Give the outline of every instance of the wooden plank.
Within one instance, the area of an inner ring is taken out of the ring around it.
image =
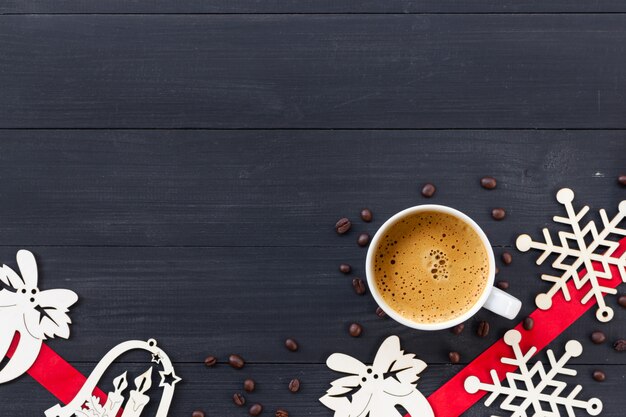
[[[626,74],[620,69],[626,67],[626,14],[484,15],[464,15],[100,15],[54,15],[0,16],[0,128],[473,128],[626,128]]]
[[[268,248],[166,248],[41,247],[32,249],[37,253],[42,273],[42,288],[70,288],[79,294],[80,302],[72,310],[72,341],[51,340],[50,345],[70,361],[96,361],[113,345],[123,340],[156,338],[177,362],[201,362],[209,353],[224,361],[232,353],[238,353],[251,363],[323,363],[328,355],[338,348],[354,356],[368,357],[386,336],[396,333],[403,338],[407,350],[417,352],[429,363],[447,363],[450,350],[460,351],[464,363],[471,360],[517,323],[496,316],[484,309],[468,323],[466,331],[459,337],[448,331],[422,332],[409,329],[374,314],[376,305],[370,296],[356,296],[351,285],[351,279],[337,271],[338,263],[347,261],[354,266],[354,275],[363,277],[364,252],[321,247]],[[626,357],[612,350],[611,342],[626,335],[626,312],[612,297],[608,303],[615,308],[615,317],[611,323],[600,325],[591,311],[563,334],[559,341],[574,338],[584,342],[589,354],[577,359],[577,363],[626,364]],[[515,253],[514,265],[502,268],[498,278],[510,281],[509,292],[524,302],[520,319],[535,309],[533,299],[537,293],[549,287],[539,279],[540,272],[550,269],[535,267],[532,255]],[[589,333],[596,328],[604,330],[610,342],[599,346],[590,344]],[[488,337],[481,339],[475,333],[479,320],[489,320],[492,329]],[[16,248],[1,247],[0,261],[13,266]],[[365,327],[360,339],[350,337],[347,330],[352,321]],[[297,339],[301,347],[297,353],[288,352],[283,343],[289,336]]]
[[[520,232],[538,233],[561,210],[553,195],[562,186],[574,187],[581,205],[585,203],[614,212],[625,193],[615,179],[623,173],[626,142],[620,131],[387,131],[0,131],[0,195],[4,203],[0,207],[2,245],[20,246],[61,245],[98,246],[213,246],[346,247],[361,254],[354,241],[361,231],[373,233],[386,218],[407,207],[428,202],[454,206],[475,218],[496,246],[510,246]],[[338,238],[332,227],[341,216],[349,216],[356,224],[351,232]],[[499,181],[498,189],[489,192],[479,187],[480,177],[493,174]],[[420,195],[421,184],[431,181],[439,188],[434,198],[427,200]],[[360,208],[372,208],[375,218],[371,225],[357,221]],[[492,207],[505,207],[509,217],[498,223],[489,217]]]
[[[245,378],[252,377],[257,381],[257,390],[251,394],[246,394],[248,405],[260,401],[264,406],[264,415],[273,415],[277,408],[286,409],[292,416],[331,416],[332,412],[317,401],[329,387],[330,382],[341,375],[328,370],[322,365],[290,365],[284,364],[262,365],[250,365],[240,371],[236,371],[226,366],[221,366],[208,370],[200,364],[178,364],[177,368],[184,379],[175,394],[175,398],[170,415],[189,416],[195,409],[204,409],[208,415],[247,415],[246,410],[237,408],[232,401],[232,395],[236,392],[242,392],[242,383]],[[564,376],[562,380],[572,384],[566,393],[577,384],[584,386],[578,398],[585,400],[596,397],[603,401],[603,411],[601,415],[607,417],[623,417],[623,388],[626,366],[622,365],[604,369],[607,374],[607,380],[600,384],[591,379],[590,374],[598,367],[587,365],[577,365],[572,367],[580,374],[575,378]],[[55,404],[56,400],[26,377],[22,380],[2,387],[3,397],[12,399],[3,403],[3,411],[9,415],[43,415],[43,411]],[[424,394],[429,394],[458,371],[461,366],[443,365],[431,365],[422,374],[417,386]],[[498,401],[491,407],[485,407],[481,402],[462,415],[466,417],[482,417],[486,415],[499,415]],[[302,381],[302,391],[296,394],[289,392],[286,387],[292,377],[299,377]],[[87,372],[92,369],[92,365],[77,364]],[[132,371],[141,372],[144,368],[131,366]]]
[[[609,0],[598,2],[551,0],[547,1],[533,0],[518,2],[510,0],[480,0],[469,2],[454,0],[390,0],[384,1],[366,0],[355,2],[344,0],[294,0],[272,1],[237,0],[227,1],[179,0],[174,2],[165,0],[140,0],[131,2],[120,0],[104,0],[96,2],[83,2],[76,0],[62,0],[52,3],[40,0],[25,2],[17,0],[5,0],[0,7],[0,13],[46,13],[55,14],[78,13],[110,13],[114,14],[131,13],[151,14],[156,13],[320,13],[535,13],[568,13],[625,12],[626,8],[623,2],[616,0]]]

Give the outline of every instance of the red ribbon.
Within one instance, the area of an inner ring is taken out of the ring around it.
[[[514,372],[518,367],[504,364],[499,360],[503,357],[509,357],[511,353],[511,347],[506,345],[501,338],[427,398],[436,417],[458,417],[488,393],[481,391],[471,395],[464,390],[464,380],[471,375],[478,377],[481,381],[491,381],[490,370],[495,369],[502,381],[507,372]],[[584,304],[580,301],[591,288],[590,284],[586,283],[582,288],[576,289],[575,285],[571,279],[567,286],[572,300],[566,301],[561,291],[552,298],[552,307],[547,310],[536,309],[530,316],[534,321],[534,328],[528,332],[523,328],[521,323],[514,327],[523,335],[519,346],[525,352],[533,346],[540,351],[596,304],[595,297]],[[616,266],[610,265],[612,279],[602,279],[602,285],[607,287],[614,288],[618,287],[622,282],[619,271]],[[626,250],[626,238],[620,240],[619,246],[614,253],[613,257],[620,257]],[[593,262],[593,269],[599,271],[603,270],[601,263]],[[586,271],[582,270],[578,275],[582,277]]]
[[[86,377],[71,365],[44,343],[36,360],[27,373],[58,399],[61,403],[66,404],[72,401],[86,382]],[[19,341],[19,334],[17,332],[6,356],[11,358],[14,353]],[[97,387],[92,394],[98,396],[102,402],[106,401],[107,395]]]

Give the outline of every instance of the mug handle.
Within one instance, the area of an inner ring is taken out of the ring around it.
[[[520,311],[522,304],[520,300],[505,292],[495,287],[493,287],[489,296],[484,306],[487,309],[510,320],[514,319]]]

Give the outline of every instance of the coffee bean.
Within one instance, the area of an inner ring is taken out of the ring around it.
[[[244,405],[246,401],[245,397],[241,394],[239,393],[235,393],[232,398],[235,405],[240,406],[240,407]]]
[[[339,271],[343,273],[344,274],[349,274],[351,271],[351,266],[348,264],[342,263],[344,264],[340,264],[339,269]]]
[[[451,328],[451,332],[455,335],[458,335],[462,333],[464,329],[465,325],[462,323]]]
[[[357,240],[357,244],[362,247],[364,247],[368,245],[370,240],[370,238],[369,234],[365,233],[361,233],[358,237]]]
[[[288,388],[290,392],[295,393],[299,391],[300,389],[300,380],[296,378],[293,378],[289,383]]]
[[[526,317],[523,322],[523,328],[528,331],[532,330],[532,329],[534,326],[534,320],[530,317]]]
[[[626,175],[620,175],[618,178],[618,182],[622,185],[626,186]]]
[[[626,351],[626,340],[622,339],[620,339],[616,341],[613,346],[615,351],[621,352]]]
[[[496,287],[502,290],[507,290],[509,287],[509,282],[505,280],[500,280],[495,283]]]
[[[252,379],[246,379],[243,386],[245,391],[251,393],[249,392],[253,392],[255,389],[255,381]]]
[[[278,409],[275,414],[275,417],[289,417],[289,415],[287,411],[280,409]]]
[[[626,308],[626,295],[620,295],[618,298],[618,304],[622,307]]]
[[[504,209],[502,208],[493,208],[491,214],[493,219],[498,220],[498,221],[504,219],[506,215],[506,213]]]
[[[502,262],[506,265],[507,265],[511,264],[512,260],[512,255],[508,252],[503,252],[501,255]]]
[[[349,334],[353,337],[358,337],[361,335],[362,331],[362,327],[360,324],[356,323],[352,323],[349,327]]]
[[[477,335],[480,337],[485,337],[488,335],[490,327],[488,322],[484,321],[481,321],[477,329]]]
[[[492,190],[492,189],[496,188],[497,184],[497,182],[495,178],[487,176],[488,177],[485,177],[481,178],[480,183],[481,186],[486,189]]]
[[[290,338],[285,340],[285,347],[289,350],[293,352],[297,351],[299,348],[297,342],[293,339]]]
[[[606,341],[606,337],[604,333],[601,331],[593,331],[590,337],[591,341],[595,344],[601,344],[605,342]]]
[[[495,270],[495,275],[499,274],[500,270],[497,266]]]
[[[351,223],[349,219],[345,218],[342,218],[337,221],[335,225],[335,229],[338,234],[343,234],[349,231],[351,227]]]
[[[229,363],[233,368],[237,369],[241,369],[245,366],[245,362],[242,357],[236,354],[231,354],[229,357]]]
[[[360,213],[361,219],[366,222],[371,222],[373,218],[373,214],[372,213],[369,209],[365,208],[366,209],[362,209]]]
[[[598,382],[602,382],[605,381],[606,377],[605,373],[604,372],[599,370],[595,370],[592,375],[593,379]]]
[[[451,363],[456,364],[460,362],[460,354],[457,352],[453,352],[455,351],[451,352],[450,352],[448,356]]]
[[[213,356],[207,356],[204,361],[205,366],[210,367],[211,367],[215,366],[217,362],[217,358]]]
[[[261,404],[255,403],[257,404],[253,404],[249,409],[249,413],[251,416],[255,417],[261,414],[263,410],[263,408]]]
[[[197,410],[192,412],[192,417],[205,417],[205,413],[203,411]]]
[[[381,318],[385,318],[387,315],[384,310],[381,309],[383,308],[377,307],[376,311],[376,315]]]
[[[366,287],[363,280],[359,278],[354,278],[352,281],[353,288],[356,294],[359,295],[364,295],[366,292]]]
[[[429,183],[428,183],[424,185],[421,191],[421,193],[424,197],[429,198],[430,198],[435,194],[436,188],[433,184]]]

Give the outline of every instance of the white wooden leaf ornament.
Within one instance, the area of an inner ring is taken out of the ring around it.
[[[72,322],[67,314],[70,307],[77,302],[78,297],[74,292],[64,289],[57,289],[41,291],[38,287],[38,273],[36,261],[34,255],[26,250],[19,250],[16,256],[20,274],[4,264],[0,272],[0,279],[6,288],[0,289],[0,360],[5,357],[14,338],[19,334],[19,340],[16,350],[7,364],[0,372],[0,384],[16,379],[27,371],[35,361],[40,351],[43,341],[49,338],[60,337],[66,339],[70,336],[69,326]]]
[[[589,289],[581,301],[584,304],[593,299],[597,302],[596,318],[602,322],[608,322],[614,317],[613,309],[605,304],[604,294],[616,294],[618,290],[603,285],[603,280],[612,280],[611,266],[616,267],[622,280],[626,283],[626,251],[620,256],[614,255],[620,244],[610,238],[626,236],[626,228],[620,226],[626,217],[626,199],[618,205],[618,213],[610,220],[604,209],[599,210],[602,225],[599,230],[593,220],[584,225],[582,221],[590,209],[586,205],[577,213],[573,206],[574,193],[571,189],[565,188],[558,191],[556,198],[566,209],[567,217],[553,216],[554,221],[568,226],[570,231],[558,231],[558,242],[554,243],[548,229],[543,228],[544,242],[533,240],[528,234],[520,235],[516,242],[517,248],[523,252],[533,249],[544,251],[536,262],[539,266],[551,255],[558,255],[551,265],[561,273],[560,277],[546,274],[541,275],[542,280],[553,283],[551,288],[545,293],[538,294],[535,300],[538,308],[546,310],[552,306],[552,297],[560,291],[568,302],[571,298],[567,284],[573,281],[577,290],[589,283]],[[598,271],[593,266],[593,262],[602,266]]]
[[[416,385],[419,375],[427,366],[425,362],[415,358],[415,354],[405,354],[400,345],[400,339],[396,336],[390,336],[382,343],[371,366],[366,365],[356,359],[341,353],[332,354],[327,360],[327,366],[331,369],[348,375],[332,382],[331,387],[319,401],[327,407],[335,411],[334,417],[403,417],[396,407],[401,405],[411,416],[420,417],[434,417],[433,410],[425,397],[417,390]]]
[[[506,372],[504,384],[500,382],[501,378],[495,370],[491,370],[490,374],[492,381],[484,382],[475,376],[469,376],[465,381],[464,386],[466,391],[471,394],[483,391],[491,393],[485,402],[488,407],[500,396],[505,397],[499,407],[503,410],[512,412],[511,417],[543,416],[548,417],[561,417],[560,409],[564,409],[569,417],[575,416],[575,409],[582,409],[592,416],[600,415],[603,404],[597,397],[586,400],[579,399],[578,395],[582,390],[582,385],[577,385],[572,389],[568,389],[568,385],[561,380],[560,376],[575,376],[578,372],[565,366],[571,358],[580,356],[583,350],[582,346],[578,341],[572,340],[568,341],[565,346],[565,353],[557,360],[552,350],[548,350],[549,368],[545,368],[542,362],[537,362],[532,366],[528,366],[528,362],[538,349],[531,347],[527,352],[523,353],[520,346],[521,334],[518,330],[509,330],[504,337],[504,342],[513,349],[513,357],[504,357],[500,359],[502,363],[515,366],[520,369],[516,372]]]

